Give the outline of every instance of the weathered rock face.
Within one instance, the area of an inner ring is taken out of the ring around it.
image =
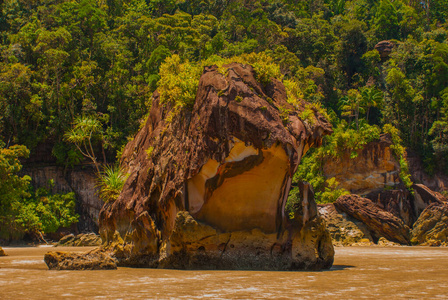
[[[334,246],[343,246],[360,245],[362,244],[369,245],[373,243],[373,239],[368,229],[365,224],[358,220],[337,209],[334,204],[326,204],[318,206],[319,211],[326,223],[326,227],[330,233]]]
[[[414,191],[415,205],[414,203],[415,214],[418,216],[430,205],[434,203],[438,203],[440,204],[448,201],[446,197],[439,193],[433,191],[426,186],[421,184],[415,184],[411,187]]]
[[[323,165],[323,169],[324,175],[328,178],[335,177],[341,187],[355,194],[366,194],[373,191],[382,190],[387,187],[394,187],[400,184],[400,180],[399,176],[400,166],[394,157],[390,147],[392,143],[390,139],[387,135],[382,135],[379,141],[374,141],[367,144],[364,148],[357,151],[358,155],[355,159],[350,159],[351,152],[345,153],[342,158],[326,160]]]
[[[420,183],[426,186],[432,190],[438,192],[448,191],[448,176],[442,173],[438,172],[430,176],[425,170],[425,165],[422,160],[420,156],[416,153],[409,150],[406,153],[406,158],[407,158],[412,181],[416,183]]]
[[[61,167],[57,166],[33,167],[27,164],[22,172],[30,176],[34,187],[44,187],[48,185],[49,180],[54,179],[54,192],[59,193],[65,193],[74,192],[77,200],[77,213],[81,216],[77,226],[79,231],[98,231],[98,219],[99,213],[104,202],[100,200],[96,194],[96,177],[93,168],[88,165],[65,170]]]
[[[44,255],[44,260],[50,270],[108,270],[117,269],[116,261],[114,259],[104,252],[96,249],[85,253],[56,252],[49,252]]]
[[[387,40],[383,40],[385,41],[380,41],[380,42],[376,44],[374,48],[380,53],[380,56],[383,61],[387,59],[392,51],[394,45],[391,41]]]
[[[442,203],[434,203],[428,206],[422,213],[419,218],[414,225],[411,233],[412,239],[412,244],[431,245],[437,246],[442,245],[448,246],[448,203],[444,202]]]
[[[398,190],[385,190],[372,192],[366,195],[365,197],[370,200],[377,205],[382,209],[390,213],[396,217],[402,220],[407,226],[412,227],[413,223],[417,219],[417,215],[414,211],[414,202],[409,191],[403,188]]]
[[[320,144],[322,135],[332,132],[329,123],[316,111],[312,126],[298,117],[301,108],[295,108],[286,101],[287,97],[283,84],[275,79],[265,87],[257,82],[252,67],[239,64],[229,64],[227,75],[220,74],[215,67],[206,67],[201,78],[193,111],[182,111],[175,116],[171,107],[160,103],[158,93],[154,94],[150,115],[145,126],[125,148],[121,164],[126,167],[130,175],[119,198],[114,203],[106,204],[100,214],[100,234],[122,265],[130,265],[173,268],[280,269],[317,269],[331,266],[334,253],[328,233],[316,210],[313,198],[307,194],[302,201],[302,215],[293,222],[283,213],[293,175],[303,154],[312,146]]]
[[[410,230],[408,226],[404,224],[404,222],[390,213],[381,209],[369,199],[363,198],[357,195],[345,195],[338,198],[334,204],[338,210],[339,209],[345,212],[349,215],[363,222],[369,229],[373,237],[377,239],[384,237],[391,241],[406,245],[410,243]]]

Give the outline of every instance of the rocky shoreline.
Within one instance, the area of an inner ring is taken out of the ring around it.
[[[385,191],[382,196],[379,192],[376,198],[369,199],[356,195],[349,195],[338,198],[336,202],[332,204],[318,205],[319,210],[325,220],[334,244],[345,246],[365,244],[376,244],[383,239],[403,245],[444,246],[448,245],[448,199],[439,193],[432,191],[426,186],[419,184],[413,184],[413,195],[404,196],[403,191]],[[396,196],[388,198],[387,205],[384,205],[384,194]]]

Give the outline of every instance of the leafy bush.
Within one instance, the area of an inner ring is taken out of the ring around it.
[[[158,90],[160,94],[161,104],[169,103],[174,104],[175,107],[185,107],[192,108],[194,104],[200,76],[203,69],[199,65],[186,61],[182,63],[180,58],[177,54],[167,57],[162,65],[161,65],[159,74],[160,78],[158,82]]]
[[[72,224],[77,222],[79,217],[75,212],[75,207],[76,203],[75,198],[75,194],[72,192],[65,194],[54,194],[45,188],[39,188],[32,197],[24,199],[17,208],[18,213],[15,217],[15,223],[19,225],[23,228],[25,232],[41,234],[39,233],[50,233],[55,232],[61,227],[68,227]]]
[[[250,64],[254,69],[257,80],[266,85],[273,78],[281,79],[282,75],[278,65],[274,63],[272,58],[265,53],[258,53],[244,54],[240,56],[236,56],[229,58],[224,58],[214,55],[199,63],[192,63],[187,60],[182,62],[180,57],[175,54],[170,57],[167,57],[160,67],[158,87],[162,104],[171,103],[175,109],[174,115],[183,108],[191,109],[194,104],[200,77],[205,66],[215,65],[218,66],[218,72],[225,75],[227,70],[224,65],[234,62],[245,64]]]
[[[6,148],[0,144],[0,188],[0,238],[8,239],[17,239],[22,238],[25,233],[41,237],[43,233],[49,233],[54,232],[60,227],[67,227],[77,222],[78,216],[75,212],[75,198],[74,193],[62,194],[55,194],[50,192],[51,189],[41,188],[34,192],[30,185],[31,178],[26,175],[20,178],[17,174],[22,168],[19,158],[24,157],[28,157],[29,151],[25,146],[17,145]]]
[[[350,194],[350,192],[344,189],[339,187],[339,184],[334,177],[331,178],[326,180],[325,185],[324,191],[321,192],[317,192],[315,195],[316,201],[319,203],[332,203],[337,200],[340,196]]]

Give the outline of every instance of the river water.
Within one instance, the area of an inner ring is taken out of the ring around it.
[[[448,248],[410,247],[383,248],[379,247],[337,247],[334,267],[330,271],[312,272],[218,271],[193,271],[123,268],[105,271],[49,271],[43,260],[43,254],[50,250],[71,251],[86,251],[93,248],[76,248],[20,247],[22,248],[3,248],[9,256],[0,258],[0,299],[193,299],[345,299],[376,299],[380,298],[399,299],[448,299]]]

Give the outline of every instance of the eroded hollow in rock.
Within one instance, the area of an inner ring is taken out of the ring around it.
[[[274,232],[281,216],[281,207],[283,206],[285,186],[289,168],[289,160],[284,150],[279,144],[265,150],[258,150],[234,138],[235,142],[229,155],[222,164],[212,159],[205,164],[197,175],[188,181],[188,197],[185,205],[194,217],[223,231],[248,230],[258,228],[267,233]]]

